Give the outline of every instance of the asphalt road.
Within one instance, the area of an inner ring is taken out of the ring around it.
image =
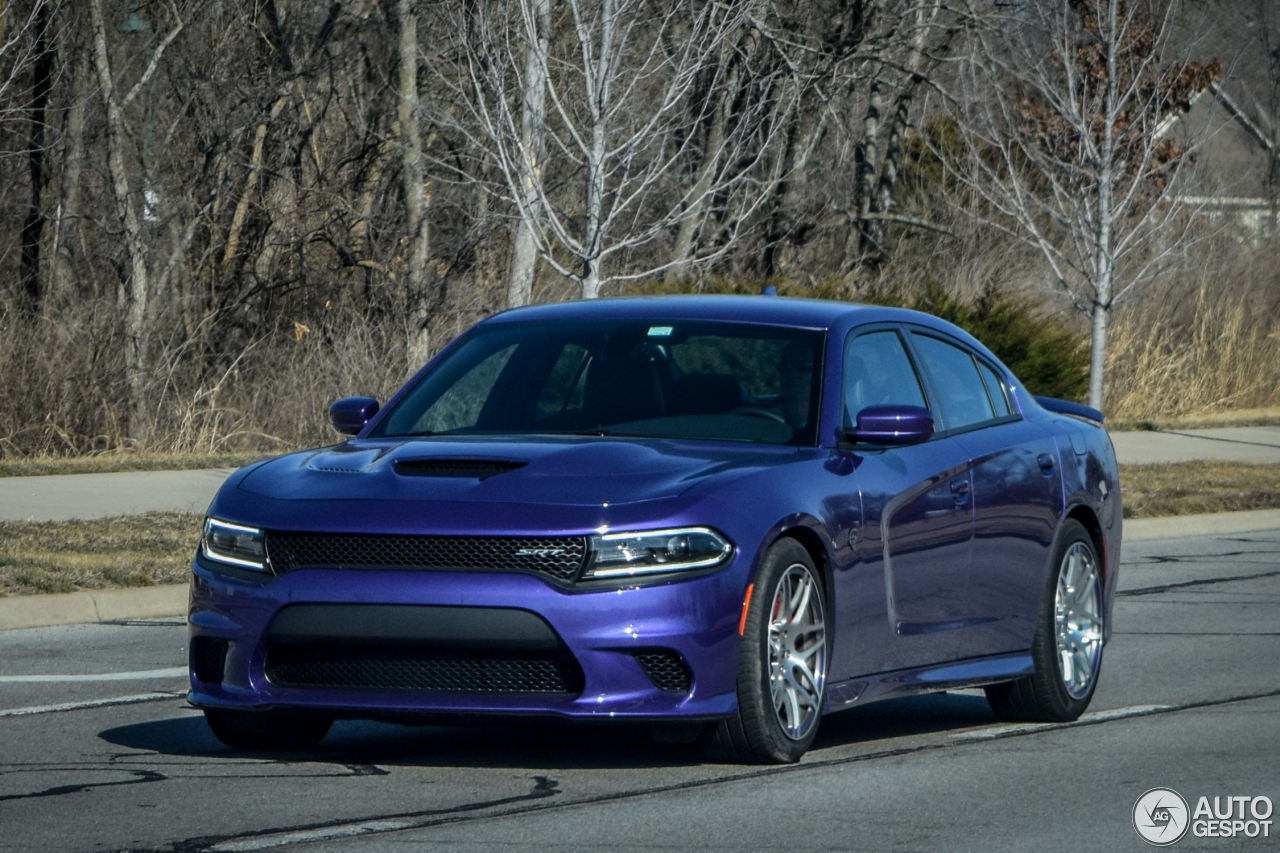
[[[976,692],[932,695],[868,705],[824,720],[818,745],[797,767],[757,768],[704,764],[684,746],[653,744],[644,728],[407,728],[373,723],[340,722],[316,751],[300,756],[245,756],[221,748],[182,698],[185,630],[178,620],[37,629],[0,633],[0,851],[222,851],[267,849],[309,851],[596,849],[639,850],[1147,850],[1130,825],[1133,803],[1146,789],[1168,785],[1187,798],[1264,795],[1280,802],[1280,533],[1260,534],[1131,544],[1126,550],[1113,637],[1091,712],[1079,725],[1042,727],[998,725]],[[1274,831],[1268,839],[1185,837],[1176,847],[1200,850],[1280,850]],[[114,680],[52,680],[48,677],[106,675]]]

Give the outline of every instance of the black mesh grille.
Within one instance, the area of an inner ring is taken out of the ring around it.
[[[683,661],[678,654],[670,650],[648,650],[633,653],[635,658],[647,676],[658,688],[671,693],[687,694],[691,687],[691,676]]]
[[[463,459],[420,459],[396,461],[395,466],[398,473],[409,475],[484,479],[523,467],[528,463],[515,461]]]
[[[198,637],[193,639],[190,649],[190,664],[197,680],[208,683],[218,683],[222,682],[228,644],[227,640],[207,637]]]
[[[303,533],[267,531],[266,545],[273,569],[280,574],[300,568],[358,568],[385,567],[454,570],[527,571],[566,581],[575,579],[587,554],[585,537],[526,538],[522,537],[497,538]]]
[[[430,649],[367,649],[321,644],[309,645],[273,644],[269,649],[265,667],[267,676],[274,683],[288,687],[368,689],[460,694],[523,693],[555,694],[577,696],[585,684],[582,670],[570,652],[502,651],[483,652]]]

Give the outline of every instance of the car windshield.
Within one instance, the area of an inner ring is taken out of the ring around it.
[[[370,433],[370,437],[481,434],[571,434],[719,440],[811,446],[815,443],[823,332],[742,324],[674,321],[594,320],[575,322],[502,324],[476,329],[413,387]]]

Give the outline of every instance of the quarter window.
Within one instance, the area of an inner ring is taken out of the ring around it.
[[[996,416],[972,354],[932,336],[915,333],[913,338],[933,382],[937,397],[936,404],[946,429],[957,429],[990,420]]]
[[[888,330],[863,334],[853,339],[846,348],[844,371],[844,412],[845,426],[855,425],[857,414],[868,406],[885,405],[909,405],[925,407],[926,403],[918,378],[899,335],[893,331]]]
[[[1012,413],[1004,383],[998,377],[994,370],[982,361],[978,361],[978,367],[986,385],[995,409],[996,417],[1005,417]]]

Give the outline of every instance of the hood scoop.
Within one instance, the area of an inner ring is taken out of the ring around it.
[[[385,451],[377,450],[346,451],[328,449],[315,453],[306,459],[304,466],[312,470],[330,473],[345,473],[358,474],[367,472],[370,466],[382,456]]]
[[[483,480],[524,467],[528,462],[487,459],[400,459],[394,463],[396,473],[406,476],[427,477],[441,477]]]

